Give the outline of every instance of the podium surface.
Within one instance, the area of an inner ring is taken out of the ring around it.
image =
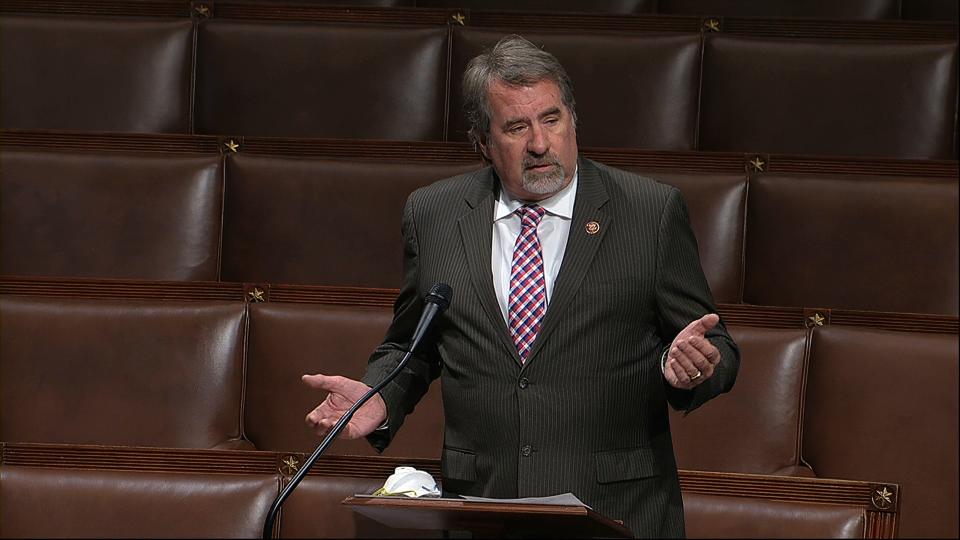
[[[345,499],[342,503],[358,513],[385,525],[396,528],[447,531],[468,531],[479,537],[525,536],[540,537],[574,537],[633,538],[632,532],[619,522],[603,516],[585,506],[491,501],[480,501],[446,498],[417,498],[390,496],[355,495]]]

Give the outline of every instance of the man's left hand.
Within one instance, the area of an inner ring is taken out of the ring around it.
[[[664,376],[670,385],[676,388],[688,390],[692,389],[711,377],[721,357],[719,350],[705,337],[705,333],[715,326],[719,321],[719,316],[715,314],[708,314],[690,324],[676,336],[669,350],[664,366]]]

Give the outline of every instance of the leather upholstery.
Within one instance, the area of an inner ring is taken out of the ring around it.
[[[223,188],[223,169],[220,157],[177,154],[166,155],[16,150],[0,151],[0,185],[3,195],[0,199],[0,271],[5,274],[44,275],[172,280],[216,280],[218,276]]]
[[[609,146],[646,148],[662,150],[690,150],[695,144],[700,56],[700,35],[681,33],[656,35],[523,32],[523,36],[554,54],[564,66],[574,85],[578,118],[578,141],[581,146]],[[468,126],[462,107],[462,74],[468,60],[495,43],[508,31],[454,28],[450,94],[450,121],[449,140],[465,140]]]
[[[954,133],[957,92],[957,42],[909,43],[888,44],[880,42],[750,38],[711,34],[705,39],[699,133],[699,150],[808,154],[837,154],[925,159],[955,159]]]
[[[323,392],[309,388],[299,380],[303,374],[323,373],[359,379],[363,374],[369,355],[381,342],[392,317],[391,309],[299,304],[263,304],[250,306],[250,327],[244,425],[247,438],[260,450],[269,450],[310,452],[319,444],[320,440],[306,425],[304,418],[322,399]],[[443,416],[439,382],[436,382],[384,455],[415,457],[439,457],[442,444]],[[329,454],[375,455],[367,440],[341,440],[332,443]]]
[[[690,14],[735,17],[775,17],[779,18],[810,17],[825,19],[863,20],[892,19],[899,18],[901,0],[837,0],[829,2],[799,2],[795,0],[765,0],[761,2],[749,0],[657,0],[657,12],[663,14]],[[904,5],[915,0],[903,0]]]
[[[261,136],[441,140],[444,132],[447,42],[447,28],[266,23],[212,20],[201,23],[199,33],[196,102],[196,132],[202,133]]]
[[[414,7],[417,0],[322,0],[316,3],[326,6],[339,6],[378,7]],[[288,0],[270,0],[282,5],[289,4]]]
[[[674,186],[681,191],[690,214],[690,221],[698,243],[701,264],[710,286],[715,301],[722,303],[740,303],[743,272],[743,248],[747,198],[747,175],[702,174],[649,171],[631,168],[635,172]]]
[[[479,167],[479,163],[416,164],[392,162],[332,161],[235,155],[228,159],[222,277],[226,281],[267,281],[275,283],[318,283],[332,285],[397,288],[402,278],[402,242],[400,227],[403,204],[410,191],[434,181]]]
[[[802,409],[807,360],[807,329],[768,329],[729,325],[728,329],[742,351],[741,367],[734,390],[686,416],[671,410],[671,427],[678,466],[683,469],[802,476],[812,476],[810,469],[801,463],[800,450],[802,431]]]
[[[245,316],[243,303],[120,300],[48,299],[4,296],[0,300],[3,323],[0,330],[0,441],[210,448],[239,438]]]
[[[903,19],[916,20],[925,20],[948,21],[956,22],[960,11],[958,4],[955,0],[901,0],[901,16]]]
[[[67,538],[260,538],[265,514],[277,493],[276,475],[173,472],[156,473],[152,472],[41,468],[0,466],[0,524],[2,537]]]
[[[958,212],[958,185],[955,179],[946,179],[780,175],[764,175],[751,179],[748,210],[744,302],[763,305],[784,305],[896,312],[958,314]]]
[[[900,537],[955,537],[958,532],[958,436],[957,423],[958,399],[958,335],[907,333],[832,326],[817,329],[814,334],[804,417],[805,430],[803,455],[820,477],[882,480],[899,483],[902,491]]]
[[[785,502],[755,498],[684,493],[683,497],[687,538],[869,538],[864,510],[856,506],[826,505],[815,502]]]
[[[453,7],[469,9],[473,11],[487,10],[498,11],[568,12],[595,12],[624,14],[652,12],[658,0],[596,0],[589,2],[584,2],[580,0],[436,0],[414,0],[417,7]]]
[[[69,129],[100,131],[185,133],[190,131],[190,119],[193,25],[189,19],[80,17],[76,16],[9,16],[0,17],[0,63],[3,67],[3,76],[0,80],[0,125],[6,129]]]

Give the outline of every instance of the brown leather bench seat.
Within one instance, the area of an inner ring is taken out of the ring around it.
[[[803,419],[804,424],[803,455],[819,476],[854,479],[883,478],[900,484],[905,494],[900,532],[903,537],[951,537],[957,535],[959,518],[958,471],[958,382],[960,361],[957,334],[896,332],[866,328],[829,326],[814,331]]]
[[[857,24],[840,21],[815,36],[797,35],[793,19],[777,20],[773,37],[703,32],[708,26],[697,17],[664,16],[634,24],[577,24],[577,14],[566,13],[565,24],[546,26],[534,16],[512,25],[509,11],[493,25],[478,12],[478,25],[451,23],[458,14],[423,10],[421,20],[410,10],[351,12],[347,8],[286,6],[277,14],[271,4],[224,3],[224,16],[204,5],[206,15],[192,19],[166,17],[98,17],[80,14],[92,7],[74,4],[72,13],[31,14],[22,6],[3,18],[3,129],[61,129],[115,132],[202,133],[224,136],[321,137],[423,141],[463,141],[467,134],[459,88],[465,61],[506,33],[520,32],[557,55],[569,71],[577,90],[580,144],[587,146],[657,149],[874,156],[920,159],[956,159],[957,33],[938,27],[936,40],[909,24],[903,40],[863,23],[868,40],[848,30]],[[896,6],[851,6],[850,11],[870,19]],[[137,5],[118,1],[113,8],[119,16]],[[70,100],[62,97],[61,89],[70,88]],[[752,27],[748,17],[738,31]],[[711,19],[718,31],[722,21]]]
[[[814,476],[814,471],[802,461],[800,450],[803,433],[802,411],[809,350],[810,331],[804,328],[780,329],[728,325],[729,331],[741,349],[741,364],[734,390],[713,400],[709,404],[686,416],[671,410],[671,427],[678,466],[687,469],[796,476]]]
[[[260,450],[311,452],[320,441],[306,425],[304,418],[319,402],[321,393],[303,384],[299,378],[304,374],[322,373],[359,379],[364,372],[369,355],[382,341],[392,317],[392,309],[385,307],[362,307],[284,303],[272,303],[250,305],[250,322],[244,429],[246,437]],[[442,428],[443,416],[439,382],[435,382],[384,455],[439,458],[442,445]],[[373,455],[376,451],[364,440],[338,440],[328,452],[342,454]]]
[[[447,70],[447,29],[443,27],[382,25],[346,25],[272,22],[268,23],[211,19],[199,24],[198,42],[195,132],[200,133],[294,137],[352,137],[376,139],[442,140],[444,135]]]
[[[57,276],[302,284],[394,288],[401,279],[401,214],[406,195],[422,185],[483,166],[475,154],[458,144],[436,143],[402,153],[386,142],[366,145],[323,140],[330,148],[314,158],[306,142],[267,140],[226,158],[205,152],[118,151],[126,142],[119,141],[94,150],[54,150],[43,136],[34,136],[34,143],[0,150],[0,181],[5,195],[0,202],[0,273],[7,275]],[[716,155],[698,152],[634,154],[587,147],[584,152],[681,189],[698,239],[702,265],[717,302],[777,306],[811,306],[872,311],[956,315],[958,311],[958,190],[956,180],[941,174],[957,163],[876,160],[800,161],[792,156],[765,158],[790,163],[796,172],[736,172],[731,153]],[[357,154],[375,149],[384,155],[367,157]],[[702,160],[702,165],[684,167],[684,161]]]
[[[259,537],[268,506],[302,461],[303,455],[273,452],[24,444],[3,444],[0,465],[0,537]],[[861,537],[892,538],[896,534],[899,486],[855,481],[692,471],[680,470],[690,537],[790,538],[806,534],[810,537]],[[359,516],[340,503],[345,497],[373,492],[398,465],[412,466],[425,470],[441,481],[438,460],[326,456],[320,459],[282,508],[274,536],[280,538],[325,537],[439,537],[435,531],[391,529],[371,519]],[[880,488],[893,495],[891,506],[881,511],[870,500]]]
[[[277,492],[278,480],[274,474],[222,474],[214,470],[206,472],[161,472],[84,469],[53,469],[41,467],[3,467],[0,483],[2,499],[0,537],[12,538],[258,538],[262,530],[264,517]]]
[[[916,159],[956,159],[954,114],[957,100],[957,42],[907,43],[892,44],[857,40],[771,39],[710,34],[705,37],[698,149],[707,151],[782,152],[818,155],[894,156]]]
[[[223,198],[223,163],[219,155],[199,155],[190,153],[102,152],[17,148],[3,148],[0,152],[0,267],[2,274],[170,280],[216,280],[218,276]]]
[[[959,288],[958,237],[960,211],[957,179],[912,177],[827,175],[813,174],[768,174],[751,177],[748,198],[743,301],[759,305],[822,306],[855,310],[958,315]]]
[[[683,494],[686,531],[688,538],[775,538],[780,537],[803,538],[865,538],[872,537],[867,529],[865,509],[853,506],[828,505],[817,502],[786,502],[764,499],[759,500],[732,496],[721,496],[709,494]]]
[[[5,129],[60,129],[123,132],[188,133],[191,129],[191,114],[194,26],[191,20],[184,18],[149,17],[42,16],[5,14],[0,20],[0,63],[3,67],[3,76],[0,80],[0,125]]]
[[[414,163],[393,161],[333,160],[250,155],[240,153],[228,158],[224,226],[222,279],[226,281],[260,281],[276,283],[308,283],[343,286],[396,288],[402,279],[402,250],[401,221],[404,202],[413,190],[441,179],[478,168],[479,161],[428,163]]]
[[[194,448],[250,446],[241,439],[240,424],[246,315],[244,302],[69,299],[1,296],[0,301],[0,372],[0,441],[159,446]]]

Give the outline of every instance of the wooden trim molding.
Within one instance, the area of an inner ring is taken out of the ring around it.
[[[132,134],[57,131],[0,130],[0,148],[64,151],[115,152],[154,152],[223,154],[245,153],[278,157],[370,161],[399,161],[421,163],[481,163],[481,159],[470,143],[460,142],[389,141],[385,140],[244,137],[221,135]],[[869,158],[723,152],[685,151],[660,151],[643,149],[585,147],[580,150],[584,156],[615,167],[678,172],[725,174],[797,174],[903,176],[956,179],[960,173],[957,160],[915,160],[888,158]],[[756,170],[754,163],[762,163],[762,170]]]
[[[398,293],[397,289],[258,283],[166,281],[43,277],[39,276],[0,276],[0,295],[98,299],[142,299],[164,301],[199,301],[206,300],[292,303],[391,308]],[[866,327],[893,331],[960,334],[960,319],[956,316],[912,313],[879,312],[810,307],[763,306],[748,304],[718,304],[718,311],[728,324],[766,328],[797,328],[828,325]],[[822,320],[818,323],[811,321],[811,317],[818,313]],[[250,294],[257,290],[262,291],[260,295]]]

